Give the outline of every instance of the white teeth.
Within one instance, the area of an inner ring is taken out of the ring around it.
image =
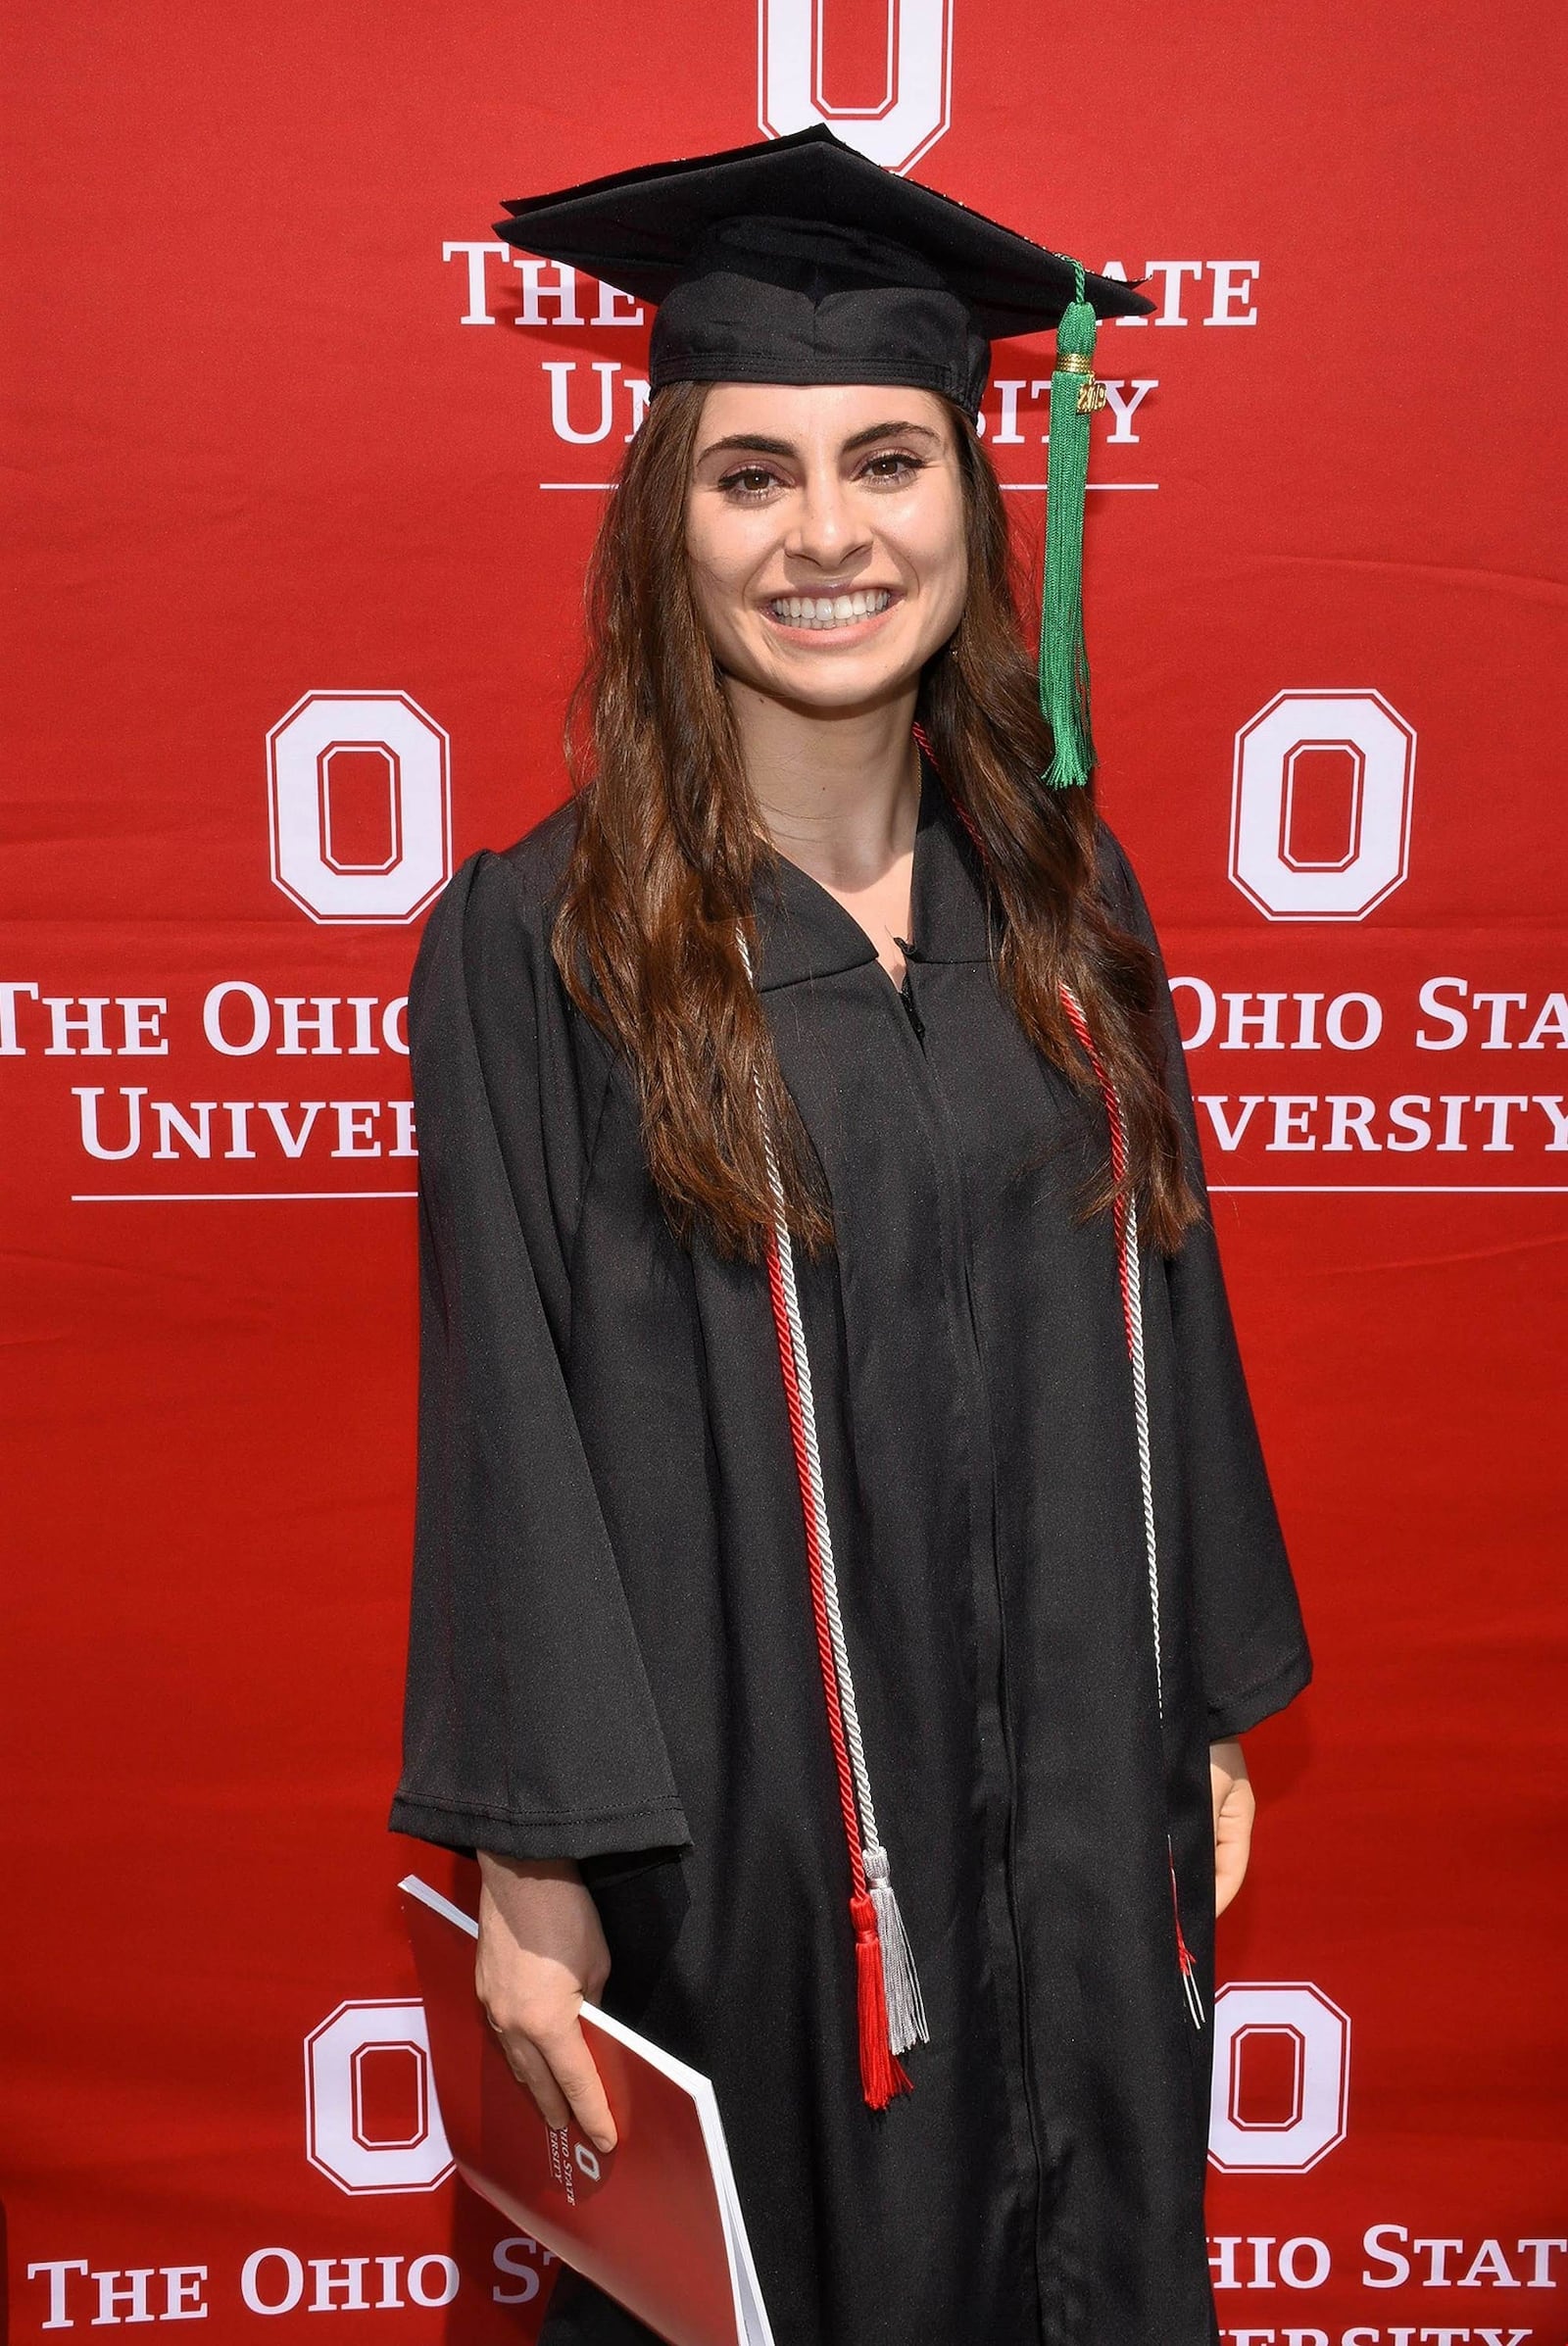
[[[798,628],[824,630],[853,623],[881,612],[891,604],[892,596],[887,590],[870,592],[858,591],[834,597],[783,597],[774,599],[768,606],[771,615],[780,622]]]

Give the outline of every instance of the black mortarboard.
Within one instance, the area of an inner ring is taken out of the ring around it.
[[[1042,701],[1057,738],[1053,782],[1085,781],[1093,765],[1078,587],[1088,415],[1104,398],[1091,371],[1097,318],[1148,315],[1155,305],[1123,281],[1099,275],[942,194],[874,165],[820,124],[785,138],[608,175],[562,191],[509,201],[495,232],[511,245],[574,267],[659,309],[649,348],[652,390],[678,380],[886,384],[927,389],[977,415],[989,371],[991,339],[1059,326],[1057,371],[1052,390],[1052,467],[1042,649]]]
[[[564,262],[659,308],[650,352],[650,381],[885,382],[926,388],[976,413],[989,371],[989,340],[1054,326],[1074,295],[1074,264],[948,197],[873,164],[820,123],[792,136],[609,175],[558,192],[510,201],[495,233],[517,248]],[[1099,318],[1147,314],[1154,305],[1125,283],[1085,272],[1085,291]]]

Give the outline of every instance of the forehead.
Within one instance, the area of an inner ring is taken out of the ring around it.
[[[946,442],[951,435],[946,404],[931,392],[900,386],[867,385],[714,383],[707,393],[696,442],[699,453],[715,439],[748,434],[804,448],[833,446],[882,424],[901,423],[922,427]]]

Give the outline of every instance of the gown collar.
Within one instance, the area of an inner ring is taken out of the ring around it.
[[[913,962],[951,963],[988,959],[992,946],[984,886],[973,851],[934,766],[922,751],[920,799],[912,861],[909,941]],[[865,930],[824,886],[781,854],[759,873],[755,902],[759,948],[758,987],[763,992],[816,977],[836,974],[877,959],[876,948]]]

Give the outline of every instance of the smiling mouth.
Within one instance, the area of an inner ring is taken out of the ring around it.
[[[782,626],[826,632],[851,626],[881,614],[895,600],[889,590],[865,591],[829,597],[781,597],[770,600],[764,607],[769,617]]]

